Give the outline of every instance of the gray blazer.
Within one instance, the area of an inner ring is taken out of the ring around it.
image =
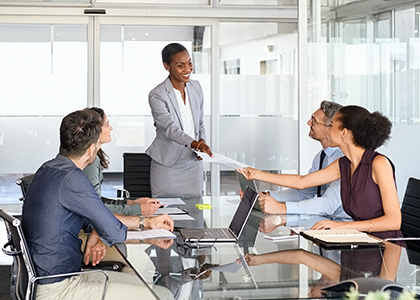
[[[154,125],[156,128],[156,136],[151,145],[146,149],[146,153],[154,160],[163,165],[170,167],[177,161],[184,147],[191,149],[191,143],[195,140],[206,139],[203,116],[204,118],[203,92],[199,82],[191,79],[186,85],[190,103],[195,130],[195,136],[191,137],[183,131],[183,124],[181,114],[173,87],[168,76],[168,78],[152,90],[149,94],[149,102],[154,120]]]

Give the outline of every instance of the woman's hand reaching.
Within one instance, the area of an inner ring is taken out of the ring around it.
[[[238,173],[239,172],[246,177],[247,180],[251,180],[256,179],[256,175],[259,174],[257,173],[262,171],[255,169],[251,167],[246,167],[242,169],[237,169]]]

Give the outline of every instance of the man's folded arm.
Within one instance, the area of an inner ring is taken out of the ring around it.
[[[338,208],[342,206],[341,202],[340,187],[340,179],[331,183],[325,192],[321,197],[316,197],[311,199],[305,200],[298,202],[286,202],[287,212],[293,214],[299,213],[302,214],[314,214],[327,216],[331,216],[336,212]]]

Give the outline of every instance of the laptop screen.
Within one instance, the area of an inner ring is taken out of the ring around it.
[[[243,175],[237,171],[236,172],[237,176],[239,181],[242,192],[245,192],[247,186],[251,187],[253,189],[258,192],[258,190],[254,180],[249,180]]]
[[[258,193],[250,187],[247,187],[243,197],[239,204],[231,222],[229,228],[232,233],[238,239],[242,231],[251,212],[255,202],[258,197]]]

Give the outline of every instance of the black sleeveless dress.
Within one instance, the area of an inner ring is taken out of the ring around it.
[[[356,221],[367,220],[383,216],[384,214],[379,186],[374,181],[372,177],[372,163],[375,157],[383,154],[370,150],[366,150],[363,155],[360,163],[353,174],[351,185],[350,182],[350,176],[351,172],[350,167],[350,162],[347,157],[340,158],[339,163],[341,175],[341,193],[342,203],[344,211]],[[391,238],[402,237],[402,234],[400,230],[393,231],[373,232],[370,234],[382,239]],[[394,182],[395,180],[395,168],[392,162],[388,159],[392,166],[394,173]]]

